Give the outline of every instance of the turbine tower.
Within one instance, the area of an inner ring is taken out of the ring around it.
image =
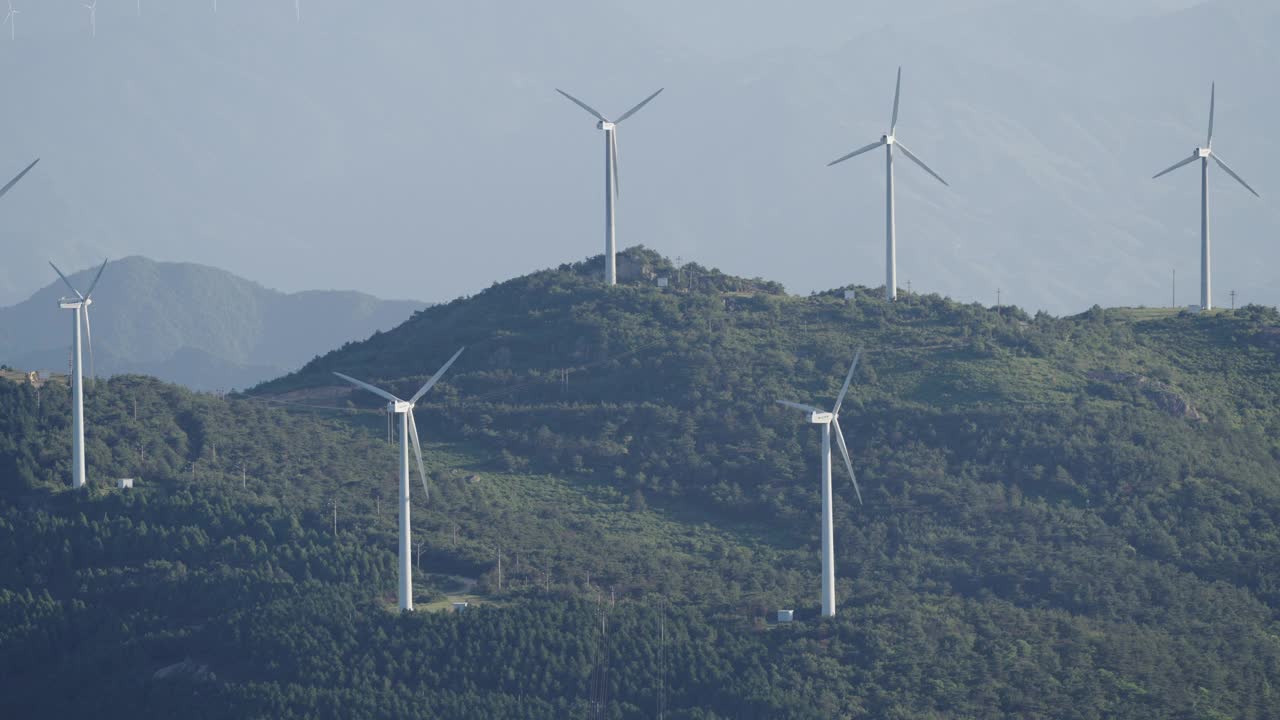
[[[22,12],[14,8],[13,0],[9,0],[8,6],[9,8],[3,22],[10,25],[11,33],[11,41],[16,40],[16,16]]]
[[[67,286],[75,294],[75,298],[63,298],[58,301],[61,309],[74,311],[73,330],[72,389],[72,450],[72,487],[78,489],[86,486],[86,477],[84,451],[83,389],[82,330],[88,343],[91,360],[90,368],[92,376],[92,339],[88,308],[92,302],[91,297],[107,263],[105,259],[87,292],[82,294],[72,285],[64,274],[50,261],[51,266]]]
[[[1224,162],[1212,148],[1216,83],[1211,85],[1211,99],[1206,146],[1194,149],[1191,156],[1155,175],[1153,179],[1158,178],[1198,159],[1201,161],[1201,297],[1200,308],[1205,311],[1212,309],[1211,286],[1211,266],[1208,193],[1208,182],[1209,160],[1211,159],[1223,170],[1241,184],[1255,196],[1261,197],[1256,191]]]
[[[617,138],[617,126],[637,112],[662,92],[662,87],[613,121],[607,119],[595,109],[564,91],[557,88],[559,93],[598,119],[597,127],[605,132],[605,283],[610,286],[616,285],[615,202],[619,189]]]
[[[861,353],[861,348],[856,354],[834,406],[829,412],[813,406],[787,401],[777,401],[783,405],[809,413],[809,423],[822,425],[821,476],[822,498],[822,520],[821,535],[822,557],[822,580],[821,595],[822,617],[831,617],[835,616],[835,582],[833,534],[831,447],[832,429],[849,473],[860,505],[862,500],[849,454],[838,420],[840,408],[848,390]]]
[[[406,402],[384,390],[341,373],[333,372],[336,376],[356,386],[388,400],[388,411],[399,416],[401,442],[400,449],[399,508],[399,577],[398,600],[399,610],[413,611],[413,601],[410,508],[410,483],[409,446],[413,448],[426,500],[429,494],[419,439],[413,412],[416,402],[432,388],[463,352],[464,348],[459,350]]]
[[[97,0],[91,0],[83,5],[88,10],[91,30],[91,35],[96,38],[96,6]]]
[[[853,151],[829,163],[828,168],[862,154],[883,146],[886,150],[886,279],[885,294],[886,300],[895,300],[897,296],[895,200],[894,179],[894,147],[900,149],[905,156],[917,164],[945,186],[949,186],[947,182],[914,154],[896,138],[896,126],[898,118],[902,71],[899,66],[891,121],[890,130],[877,141]]]
[[[37,158],[16,176],[0,189],[0,197],[2,197],[24,177],[41,159]]]

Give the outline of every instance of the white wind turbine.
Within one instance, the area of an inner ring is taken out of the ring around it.
[[[83,5],[88,10],[92,36],[96,38],[96,8],[97,0],[91,0]]]
[[[410,485],[409,446],[413,448],[424,492],[424,501],[429,494],[419,439],[413,412],[416,402],[430,390],[463,352],[464,348],[459,350],[407,402],[381,389],[341,373],[333,372],[336,376],[356,386],[388,400],[388,411],[400,415],[400,428],[401,442],[400,453],[399,502],[400,506],[399,527],[399,575],[398,604],[401,611],[412,611],[413,607],[410,508]]]
[[[107,263],[105,259],[87,292],[83,294],[71,284],[65,275],[50,261],[51,266],[67,286],[75,294],[74,298],[61,298],[58,305],[62,310],[74,310],[73,331],[72,400],[73,405],[72,412],[73,455],[72,460],[72,486],[77,489],[86,486],[86,477],[84,451],[83,389],[82,330],[89,346],[91,375],[93,369],[91,328],[88,309],[92,302],[91,297]]]
[[[557,88],[559,93],[598,119],[597,127],[605,131],[606,138],[605,167],[605,213],[606,217],[605,236],[605,283],[611,286],[616,284],[615,202],[619,189],[617,138],[617,125],[633,115],[664,90],[661,88],[613,121],[607,119],[595,109],[564,91]]]
[[[301,21],[301,9],[300,4],[301,0],[294,0],[296,21],[299,22]]]
[[[16,176],[0,189],[0,197],[2,197],[26,175],[41,159],[37,158]]]
[[[900,149],[905,156],[917,164],[933,177],[943,184],[949,186],[947,182],[929,167],[896,138],[896,126],[898,117],[902,71],[899,67],[897,77],[890,130],[877,141],[847,154],[829,163],[829,167],[882,146],[886,147],[886,279],[885,296],[887,300],[895,300],[897,292],[896,267],[896,240],[894,166],[894,147]]]
[[[813,406],[787,401],[778,401],[780,404],[809,413],[809,422],[822,426],[821,476],[822,490],[822,525],[821,529],[822,571],[821,603],[823,617],[833,617],[835,613],[835,582],[833,532],[831,447],[832,430],[834,426],[836,440],[851,478],[860,504],[862,500],[848,450],[838,421],[840,408],[848,390],[861,353],[860,348],[856,354],[834,406],[829,412]]]
[[[4,18],[4,22],[9,24],[11,29],[11,41],[16,39],[16,16],[20,14],[20,11],[14,8],[13,1],[9,0],[8,6],[9,6],[8,12]]]
[[[1216,84],[1211,84],[1211,100],[1207,140],[1205,146],[1194,149],[1191,156],[1155,175],[1153,179],[1158,178],[1198,159],[1201,160],[1201,298],[1200,306],[1202,310],[1212,310],[1208,190],[1208,180],[1209,160],[1211,159],[1224,171],[1257,197],[1261,196],[1236,173],[1211,149],[1213,136],[1214,110],[1216,95]]]

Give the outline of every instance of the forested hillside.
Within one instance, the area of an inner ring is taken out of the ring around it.
[[[889,306],[865,289],[794,298],[771,282],[736,278],[632,249],[639,280],[607,291],[587,263],[540,272],[419,313],[399,328],[338,350],[241,398],[214,398],[129,376],[102,383],[88,392],[90,493],[68,492],[66,388],[0,384],[0,543],[9,562],[0,571],[0,711],[17,718],[78,713],[211,717],[655,717],[790,717],[1269,718],[1280,701],[1280,417],[1280,315],[1260,306],[1209,315],[1098,309],[1065,319],[910,295]],[[414,524],[423,566],[416,589],[424,611],[405,618],[392,613],[395,456],[377,400],[336,386],[333,369],[410,393],[461,344],[469,349],[418,410],[433,488],[427,504],[415,480]],[[818,621],[818,432],[774,399],[830,404],[856,347],[866,350],[842,416],[866,505],[836,469],[837,619]],[[472,580],[468,613],[431,612]],[[107,477],[140,475],[134,491],[105,490]],[[772,611],[795,606],[801,621],[777,627]]]

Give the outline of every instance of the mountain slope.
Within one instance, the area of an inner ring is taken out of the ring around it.
[[[413,301],[386,301],[356,292],[324,291],[283,294],[217,269],[195,264],[155,262],[138,256],[110,262],[94,295],[91,311],[96,369],[100,374],[133,373],[149,374],[199,389],[247,387],[296,367],[319,352],[391,327],[424,305]],[[71,292],[50,272],[55,280],[23,303],[0,310],[0,360],[13,367],[66,370],[69,353],[69,314],[57,308],[57,299]],[[68,276],[81,292],[91,283],[95,268]]]
[[[67,491],[67,389],[0,384],[0,553],[23,560],[0,571],[0,704],[7,717],[67,715],[97,707],[122,716],[293,717],[489,717],[651,717],[664,705],[670,717],[1024,717],[1035,718],[1270,717],[1277,702],[1273,670],[1280,665],[1280,404],[1280,313],[1259,306],[1201,316],[1146,309],[1096,309],[1065,319],[910,295],[890,306],[865,290],[851,303],[839,291],[790,297],[775,283],[686,266],[666,290],[644,277],[608,290],[597,282],[598,258],[499,283],[478,295],[427,309],[393,330],[329,353],[292,375],[231,398],[196,395],[140,378],[118,377],[88,392],[90,493]],[[390,614],[395,520],[389,508],[396,462],[379,400],[334,384],[330,370],[349,372],[408,394],[462,343],[468,351],[416,411],[426,439],[432,502],[412,489],[421,614]],[[829,404],[857,345],[867,349],[842,415],[866,505],[836,468],[837,618],[818,620],[818,435],[776,398]],[[667,259],[633,248],[624,267],[670,274]],[[135,493],[102,490],[106,477],[141,474]],[[464,591],[474,607],[460,614],[433,613]],[[58,691],[68,673],[82,678],[83,696]],[[767,619],[794,606],[800,622],[778,627]]]

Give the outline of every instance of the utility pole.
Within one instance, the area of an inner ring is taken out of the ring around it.
[[[1177,307],[1176,298],[1176,268],[1172,270],[1171,293],[1171,306],[1169,307],[1175,308]]]
[[[336,538],[337,532],[337,518],[338,502],[336,498],[331,501],[333,516],[333,533]]]
[[[907,293],[911,295],[912,289],[912,284],[910,280],[908,280],[907,283]]]
[[[996,307],[998,311],[1001,306],[1001,288],[997,287],[997,300]]]
[[[425,545],[425,541],[419,540],[414,542],[416,554],[416,569],[421,572],[420,562],[422,550]]]
[[[457,546],[457,535],[458,527],[456,523],[452,527],[452,544],[455,549]]]
[[[192,481],[194,482],[196,479],[196,473],[197,461],[193,461],[191,471],[192,469]]]
[[[502,588],[502,557],[501,548],[499,547],[497,551],[497,579],[498,591],[501,592]]]
[[[242,462],[242,490],[245,490],[247,486],[247,468],[246,464]]]
[[[1235,306],[1235,300],[1237,293],[1234,289],[1229,292],[1231,299],[1231,308],[1234,312]]]

